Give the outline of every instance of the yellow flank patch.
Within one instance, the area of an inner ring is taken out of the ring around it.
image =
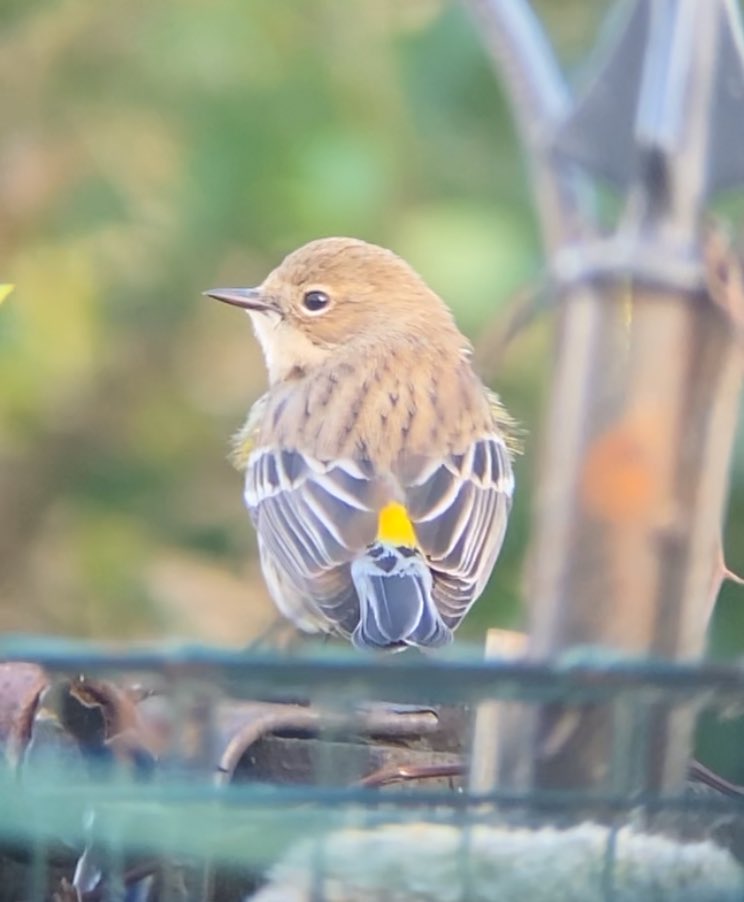
[[[268,392],[258,399],[253,405],[248,414],[246,422],[232,439],[232,446],[229,458],[234,467],[241,471],[245,470],[250,456],[255,446],[260,433],[263,420],[268,404]]]
[[[377,540],[398,546],[416,547],[417,543],[413,525],[404,506],[398,503],[392,502],[380,510],[378,522]]]
[[[10,294],[14,290],[14,285],[5,283],[0,285],[0,303],[2,303]]]
[[[246,469],[250,455],[254,446],[254,437],[253,433],[247,434],[245,429],[241,429],[234,437],[232,441],[232,446],[229,455],[229,459],[232,464],[237,470],[241,471]]]

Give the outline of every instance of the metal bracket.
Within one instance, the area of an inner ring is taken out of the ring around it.
[[[704,283],[700,231],[705,205],[712,194],[744,185],[744,31],[736,0],[621,0],[608,19],[589,70],[593,72],[583,93],[573,102],[539,23],[524,0],[470,0],[511,100],[531,168],[537,210],[552,270],[561,283],[611,274],[647,280],[671,289],[691,290]],[[593,210],[592,182],[602,180],[622,192],[626,200],[613,238],[593,241],[599,230]]]

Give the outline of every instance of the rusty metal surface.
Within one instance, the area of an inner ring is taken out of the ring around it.
[[[327,706],[234,699],[192,679],[185,700],[182,686],[168,687],[159,674],[124,673],[117,680],[49,674],[35,664],[5,662],[0,668],[0,751],[23,784],[33,780],[49,765],[61,768],[60,775],[73,782],[97,775],[123,775],[150,783],[191,772],[194,782],[207,782],[227,790],[233,784],[323,787],[384,786],[405,780],[408,787],[453,791],[461,785],[461,763],[469,730],[469,710],[464,707],[429,708],[378,703],[353,704],[337,709]],[[93,902],[104,897],[104,876],[108,871],[107,857],[93,843],[76,849],[62,845],[34,862],[22,847],[0,846],[0,900],[18,900],[27,891],[33,865],[43,872],[44,895],[55,893],[59,902]],[[237,898],[255,884],[256,875],[230,876],[207,860],[199,867],[176,868],[182,898]],[[169,898],[163,884],[174,869],[171,860],[128,854],[121,858],[121,880],[154,900]]]

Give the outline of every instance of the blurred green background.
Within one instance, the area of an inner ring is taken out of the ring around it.
[[[477,345],[482,371],[527,430],[527,454],[519,461],[517,500],[507,544],[487,593],[460,632],[473,639],[488,625],[518,626],[535,440],[550,361],[550,317],[529,325],[496,360],[492,350],[520,288],[540,282],[541,262],[526,173],[504,100],[474,27],[461,5],[443,0],[179,0],[118,0],[0,0],[0,223],[0,282],[15,282],[16,290],[0,307],[0,629],[121,638],[186,636],[239,646],[274,617],[256,565],[254,534],[242,506],[240,478],[226,461],[229,437],[265,384],[263,364],[246,318],[199,295],[214,284],[255,284],[292,248],[314,237],[344,233],[388,245],[408,259],[454,308],[459,322]],[[566,65],[574,69],[594,40],[606,3],[546,1],[536,4]],[[744,600],[736,589],[724,590],[713,634],[719,654],[737,654],[744,643]],[[727,543],[729,565],[744,570],[744,454],[739,446]]]

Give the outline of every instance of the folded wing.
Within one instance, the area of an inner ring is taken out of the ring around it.
[[[462,454],[453,454],[441,461],[422,460],[409,466],[406,475],[406,503],[420,546],[432,570],[434,600],[446,625],[454,629],[483,590],[502,546],[512,499],[514,480],[509,453],[501,436],[494,434],[478,440]]]
[[[262,557],[278,607],[305,629],[323,629],[325,617],[344,633],[351,634],[359,619],[359,604],[350,573],[350,564],[375,538],[380,485],[369,464],[347,460],[325,463],[291,450],[264,448],[252,454],[246,471],[245,500],[258,532]]]
[[[351,635],[360,621],[360,603],[350,567],[375,543],[379,511],[390,499],[392,474],[377,474],[369,460],[322,462],[293,450],[262,448],[252,452],[246,472],[245,500],[258,532],[264,568],[279,608],[304,629],[324,629],[326,619],[344,634]],[[503,542],[514,484],[509,454],[502,438],[495,434],[478,439],[466,452],[435,459],[423,457],[405,461],[394,476],[416,534],[419,550],[432,572],[431,596],[446,628],[456,627],[485,586]],[[383,581],[386,594],[403,588],[405,582]],[[379,587],[372,576],[365,583],[371,591]],[[368,571],[356,569],[357,578]],[[419,584],[429,590],[428,579]]]

